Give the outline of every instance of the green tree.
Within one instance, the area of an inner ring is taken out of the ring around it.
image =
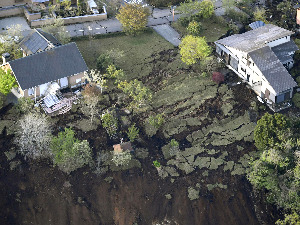
[[[6,72],[4,69],[0,68],[0,92],[4,95],[6,96],[10,92],[13,87],[17,87],[17,83],[15,77],[11,74],[11,70],[8,69]]]
[[[64,132],[59,132],[57,137],[53,137],[50,146],[54,156],[53,161],[55,166],[56,164],[63,172],[69,173],[75,170],[91,163],[92,159],[92,152],[87,141],[86,140],[82,141],[78,140],[75,136],[75,132],[70,128],[65,128]]]
[[[254,131],[254,138],[255,144],[258,149],[263,150],[267,149],[270,147],[274,146],[274,144],[279,142],[283,140],[289,133],[290,123],[289,119],[285,116],[276,112],[274,115],[267,113],[258,121]]]
[[[118,86],[122,91],[130,97],[132,101],[131,103],[131,107],[135,108],[139,108],[145,105],[146,105],[147,102],[151,101],[152,97],[151,91],[147,88],[148,87],[143,86],[142,82],[141,82],[136,79],[133,79],[135,80],[129,82],[125,81],[119,83]]]
[[[126,34],[135,35],[140,32],[143,31],[146,26],[148,21],[148,17],[150,14],[148,8],[144,7],[141,6],[143,5],[135,4],[128,4],[124,3],[126,4],[120,8],[119,12],[116,16],[116,17],[120,22],[122,24],[123,30]]]
[[[257,123],[254,136],[255,144],[259,150],[256,157],[250,158],[250,168],[247,173],[247,177],[253,186],[260,189],[266,189],[267,200],[271,203],[275,204],[284,210],[287,214],[285,219],[277,221],[276,225],[293,225],[299,223],[299,217],[294,217],[295,213],[299,215],[300,209],[300,150],[299,127],[299,119],[292,120],[278,113],[273,115],[266,113]]]
[[[164,116],[163,114],[158,114],[155,116],[150,116],[148,120],[150,125],[151,125],[155,128],[158,129],[162,126],[165,121]]]
[[[124,77],[125,75],[124,76],[124,71],[122,69],[118,69],[113,65],[109,65],[106,70],[106,75],[108,78],[115,79],[115,84],[119,83]]]
[[[132,156],[130,152],[128,151],[130,150],[126,150],[126,151],[118,153],[113,153],[112,161],[114,162],[116,166],[124,166],[128,165],[130,161],[132,158]]]
[[[202,24],[199,22],[195,21],[191,21],[188,26],[187,29],[188,33],[191,35],[195,36],[199,36],[201,34],[202,28]]]
[[[96,114],[98,114],[99,110],[98,104],[100,100],[101,92],[99,88],[94,84],[94,85],[87,84],[82,92],[82,94],[84,98],[84,103],[86,104],[88,111],[87,109],[86,115],[87,113],[90,117],[90,123],[92,124],[94,120]]]
[[[211,49],[208,45],[205,39],[205,37],[195,37],[191,35],[188,35],[183,38],[181,43],[179,46],[181,56],[181,60],[188,65],[191,65],[196,63],[200,60],[205,60],[211,53]]]
[[[131,142],[132,142],[137,138],[139,133],[139,130],[136,126],[135,128],[135,124],[134,124],[128,128],[128,132],[126,132],[130,141]]]
[[[266,16],[266,10],[263,8],[259,8],[257,7],[254,12],[253,15],[254,19],[253,17],[254,21],[264,21],[262,22],[266,23],[268,22]]]
[[[212,1],[210,0],[203,0],[200,4],[200,10],[199,14],[202,18],[206,19],[211,17],[213,15],[214,11],[214,5]]]
[[[106,130],[108,134],[110,137],[114,137],[117,133],[118,126],[118,122],[116,118],[111,114],[113,113],[106,112],[108,113],[104,113],[101,117],[102,125]]]

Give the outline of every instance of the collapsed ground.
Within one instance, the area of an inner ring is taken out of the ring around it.
[[[256,151],[253,145],[253,129],[263,107],[256,101],[255,94],[243,84],[236,84],[239,80],[231,73],[226,74],[226,83],[219,86],[212,82],[210,76],[206,77],[201,76],[201,69],[194,67],[187,67],[181,61],[177,50],[155,33],[149,32],[136,37],[118,35],[97,39],[83,39],[76,42],[89,68],[95,68],[98,55],[107,51],[122,52],[123,56],[115,60],[115,64],[125,71],[127,80],[137,78],[153,91],[153,102],[143,111],[127,115],[124,108],[119,108],[120,130],[135,122],[140,131],[139,139],[133,143],[136,150],[132,162],[125,168],[116,168],[111,163],[104,164],[104,174],[97,175],[94,168],[85,167],[68,175],[51,166],[47,160],[38,162],[26,162],[18,155],[10,157],[14,150],[12,143],[15,120],[14,110],[10,105],[1,111],[1,182],[1,224],[169,224],[272,224],[276,219],[274,209],[264,203],[264,199],[253,192],[244,175],[248,167],[247,159]],[[55,125],[56,133],[66,126],[73,126],[79,139],[87,139],[93,148],[95,160],[98,153],[111,151],[113,144],[119,143],[120,139],[110,140],[101,124],[89,126],[88,119],[81,112],[79,107],[75,105],[70,113],[52,118]],[[159,131],[148,125],[148,117],[159,113],[165,114],[165,122]],[[170,139],[176,139],[180,144],[181,158],[171,157],[168,153]],[[104,105],[109,106],[108,102],[117,105],[122,97],[119,92],[111,91],[106,94]],[[163,167],[159,174],[152,162],[157,159]]]

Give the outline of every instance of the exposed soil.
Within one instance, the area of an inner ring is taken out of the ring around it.
[[[126,225],[137,224],[141,225],[160,224],[201,225],[244,225],[273,224],[277,217],[276,209],[265,203],[265,199],[259,195],[255,195],[244,176],[219,176],[224,171],[220,168],[212,171],[209,176],[203,178],[203,184],[212,183],[216,181],[228,185],[227,189],[216,188],[210,191],[205,188],[200,189],[200,198],[192,201],[188,198],[187,192],[188,186],[194,186],[203,171],[197,170],[187,176],[181,176],[172,183],[170,178],[162,179],[157,174],[157,170],[152,166],[152,161],[157,159],[164,160],[159,148],[166,144],[160,131],[150,139],[141,131],[142,141],[138,143],[149,150],[149,158],[141,160],[142,168],[118,172],[109,172],[104,176],[98,176],[88,167],[80,169],[67,175],[52,166],[51,162],[46,160],[28,163],[19,155],[15,160],[23,162],[14,170],[10,170],[10,166],[4,153],[12,148],[13,135],[7,136],[5,130],[0,136],[0,210],[0,224],[9,224],[62,225],[69,224],[76,225],[89,224]],[[110,148],[112,144],[103,128],[99,128],[95,131],[85,132],[78,130],[78,138],[88,140],[95,153],[100,150]],[[233,88],[235,99],[239,104],[234,108],[244,111],[249,108],[253,93],[245,87]],[[217,98],[213,100],[208,100],[205,108],[198,113],[209,112],[209,116],[222,116],[218,110],[222,104],[221,99]],[[60,115],[55,134],[69,122],[68,115]],[[180,133],[176,137],[182,146],[189,147],[186,139],[187,133]],[[249,151],[253,148],[253,144],[237,143]],[[169,51],[162,58],[168,59],[172,56],[173,52]],[[10,107],[1,110],[0,120]],[[105,177],[113,177],[112,182],[104,181]],[[194,131],[200,127],[190,127],[190,133]],[[133,118],[137,124],[142,123],[138,118]],[[225,150],[233,149],[235,146],[226,146]],[[172,198],[168,200],[164,195],[171,194]],[[149,75],[154,76],[159,73],[159,69],[154,73]],[[165,76],[161,72],[160,76]]]

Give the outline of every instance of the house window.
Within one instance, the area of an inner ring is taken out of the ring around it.
[[[246,70],[246,68],[245,70],[242,66],[241,69],[245,74]]]
[[[30,96],[34,94],[34,88],[30,88],[29,90],[28,88],[28,96]]]
[[[76,79],[76,84],[81,83],[81,77],[80,79]]]

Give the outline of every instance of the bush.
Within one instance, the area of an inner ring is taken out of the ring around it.
[[[132,142],[137,138],[139,133],[139,129],[135,127],[135,124],[132,125],[132,126],[128,128],[128,130],[127,134],[130,141],[131,142]]]
[[[189,34],[195,36],[199,36],[202,30],[202,24],[200,22],[192,21],[191,21],[188,26],[187,29]]]
[[[300,108],[300,93],[297,93],[293,96],[292,100],[295,106],[299,108]]]
[[[101,117],[102,124],[104,128],[105,128],[107,132],[110,137],[114,137],[117,133],[118,126],[118,122],[117,120],[111,113],[107,112],[108,113],[103,114]]]
[[[190,20],[188,17],[180,17],[178,20],[183,27],[188,27]]]
[[[92,161],[92,151],[87,141],[79,141],[75,136],[75,132],[70,128],[65,128],[64,132],[59,132],[57,137],[53,137],[51,143],[51,149],[54,156],[53,160],[54,164],[58,166],[62,171],[69,174],[71,172],[75,170],[91,163]]]
[[[22,97],[18,99],[18,102],[16,106],[17,110],[19,110],[20,113],[26,114],[33,111],[34,107],[34,100],[33,100],[30,98]]]
[[[222,73],[218,72],[213,72],[212,76],[212,80],[218,84],[218,85],[223,82],[224,82],[224,75]]]
[[[226,16],[232,19],[232,20],[240,22],[244,24],[247,23],[248,19],[248,15],[243,12],[239,12],[233,9],[229,9],[227,10],[226,11]]]
[[[156,159],[154,162],[153,160],[153,164],[156,168],[160,168],[161,166],[161,165]]]
[[[105,54],[101,54],[97,59],[96,65],[98,70],[102,72],[103,73],[105,72],[109,65],[113,64],[112,60],[109,55]]]
[[[129,151],[128,150],[120,153],[114,153],[113,156],[112,160],[115,164],[117,166],[124,166],[128,165],[128,164],[132,158],[132,157]]]
[[[159,129],[163,124],[165,122],[163,114],[158,114],[155,116],[150,116],[148,120],[150,125],[152,125],[154,128]]]

